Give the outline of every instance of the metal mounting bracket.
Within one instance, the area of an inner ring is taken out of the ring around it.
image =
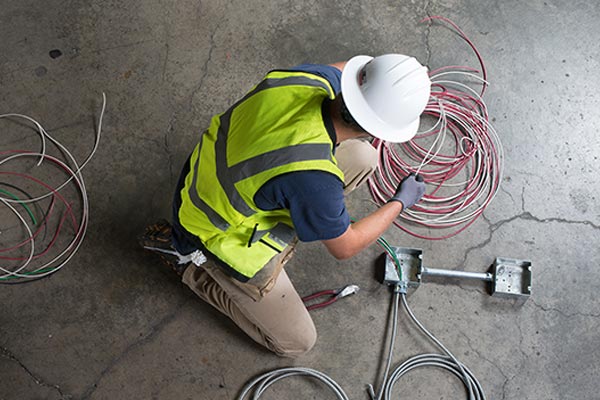
[[[388,254],[385,261],[384,283],[394,286],[398,286],[400,292],[405,294],[409,287],[417,289],[425,277],[438,277],[460,279],[473,279],[486,281],[491,283],[491,294],[498,297],[527,298],[531,295],[532,275],[531,261],[501,257],[497,257],[489,272],[483,273],[429,268],[422,265],[423,253],[421,249],[412,248],[392,247],[399,265],[396,267],[396,261]]]

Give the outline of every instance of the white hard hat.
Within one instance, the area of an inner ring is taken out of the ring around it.
[[[372,135],[383,140],[391,142],[404,142],[410,140],[418,130],[420,117],[429,100],[431,83],[428,74],[427,68],[421,65],[415,58],[398,54],[388,54],[373,58],[369,56],[355,56],[348,61],[343,69],[341,81],[341,90],[344,102],[350,113],[357,123],[365,130]]]

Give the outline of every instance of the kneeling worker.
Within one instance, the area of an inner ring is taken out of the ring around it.
[[[371,214],[351,225],[344,203],[344,196],[366,180],[378,163],[377,152],[367,139],[373,136],[391,142],[403,142],[411,139],[418,129],[420,117],[429,99],[431,85],[426,68],[414,58],[397,54],[388,54],[377,57],[357,56],[346,62],[329,65],[304,64],[290,69],[270,71],[260,83],[224,113],[214,116],[186,163],[180,177],[174,201],[173,225],[163,222],[150,227],[140,241],[147,247],[172,246],[179,254],[188,255],[195,263],[179,264],[170,262],[186,284],[202,299],[230,318],[255,341],[281,356],[295,357],[309,352],[317,338],[313,321],[283,268],[291,256],[296,241],[321,241],[332,255],[339,260],[350,258],[377,240],[401,212],[419,201],[425,190],[425,184],[418,176],[410,175],[402,181],[390,201]]]

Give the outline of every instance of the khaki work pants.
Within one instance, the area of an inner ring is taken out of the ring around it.
[[[286,248],[284,252],[275,257],[254,277],[244,284],[225,274],[211,259],[198,267],[192,264],[184,272],[182,281],[202,299],[227,316],[239,327],[254,340],[280,356],[297,357],[309,351],[315,343],[317,336],[314,324],[301,299],[283,268],[294,252],[295,243]],[[366,180],[375,169],[378,161],[377,152],[367,141],[354,139],[342,142],[336,149],[336,159],[345,176],[345,194],[349,193]]]

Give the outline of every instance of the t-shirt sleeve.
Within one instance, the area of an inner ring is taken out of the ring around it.
[[[321,171],[299,171],[282,175],[274,178],[261,187],[255,196],[255,202],[258,207],[264,210],[269,210],[285,208],[289,210],[295,230],[300,240],[306,242],[331,239],[338,237],[346,231],[351,222],[344,203],[343,184],[337,177],[329,173]]]
[[[336,96],[340,93],[341,89],[341,71],[337,68],[330,65],[316,64],[307,64],[305,63],[288,69],[289,71],[304,72],[313,74],[319,76],[328,80]]]

